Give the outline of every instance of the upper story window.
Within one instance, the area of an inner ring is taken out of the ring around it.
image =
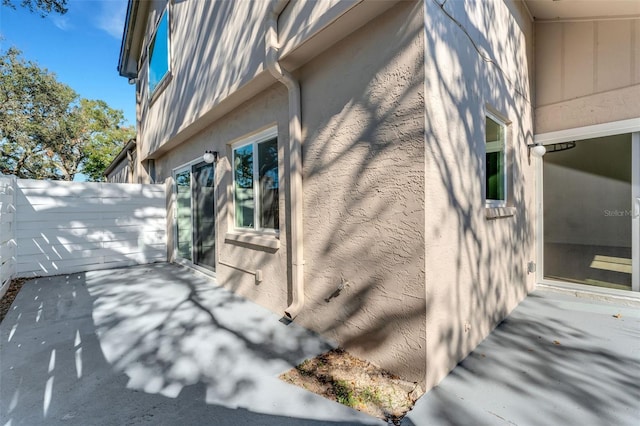
[[[277,138],[274,130],[267,135],[250,142],[240,142],[233,147],[233,177],[235,228],[257,230],[279,230],[279,190],[278,149]]]
[[[169,74],[170,55],[169,46],[169,13],[167,8],[163,13],[157,25],[155,33],[152,38],[148,48],[148,72],[149,94],[151,96],[160,84]]]
[[[485,174],[485,193],[486,205],[489,207],[501,207],[506,205],[507,197],[507,180],[506,129],[506,124],[501,120],[492,114],[487,114],[485,126],[486,157]]]

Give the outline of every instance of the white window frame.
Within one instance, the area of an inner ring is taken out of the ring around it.
[[[232,163],[232,193],[233,197],[232,220],[232,228],[235,232],[244,233],[255,233],[279,235],[279,229],[267,228],[262,227],[260,221],[260,194],[259,175],[258,152],[258,144],[274,139],[278,139],[277,127],[272,127],[235,143],[231,144]],[[235,150],[252,144],[253,156],[253,188],[254,210],[254,228],[237,227],[236,223],[236,183],[235,160]],[[281,172],[278,170],[279,178]]]
[[[508,150],[509,136],[508,138],[509,122],[503,118],[490,111],[486,111],[485,114],[484,143],[485,152],[484,161],[484,183],[485,207],[489,208],[502,207],[506,207],[509,197],[509,190],[508,179],[509,173]],[[486,142],[486,118],[489,118],[500,125],[502,127],[503,131],[504,142],[502,147],[503,157],[503,184],[504,200],[489,199],[487,193],[488,193],[487,182],[487,171],[486,154],[499,151],[501,147],[493,148],[489,148],[490,144]]]

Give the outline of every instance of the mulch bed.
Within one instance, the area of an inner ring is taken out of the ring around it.
[[[19,278],[11,281],[8,289],[4,296],[0,300],[0,324],[8,312],[14,300],[18,294],[23,285],[28,279],[24,278]]]

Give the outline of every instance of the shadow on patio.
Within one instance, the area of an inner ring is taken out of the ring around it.
[[[537,290],[526,298],[495,330],[436,387],[422,397],[402,424],[407,426],[438,425],[504,424],[533,425],[636,425],[640,414],[640,314],[637,307],[628,307],[608,302],[582,299],[569,295]]]
[[[1,413],[3,425],[36,424],[134,424],[150,422],[157,424],[249,424],[253,425],[352,424],[375,423],[379,421],[281,381],[276,376],[304,359],[328,349],[330,345],[317,336],[294,324],[285,327],[274,314],[215,285],[210,279],[176,265],[157,264],[127,268],[39,278],[26,283],[0,328],[2,343]]]

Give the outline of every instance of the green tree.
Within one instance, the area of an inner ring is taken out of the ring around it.
[[[57,81],[55,75],[39,67],[36,63],[23,59],[17,49],[11,47],[0,59],[0,173],[16,175],[21,178],[72,180],[78,172],[86,173],[91,180],[103,180],[102,172],[126,142],[136,134],[133,128],[124,126],[124,117],[122,111],[110,108],[104,101],[80,98],[70,87]]]
[[[26,8],[33,12],[37,12],[43,17],[52,12],[61,14],[65,14],[68,10],[66,6],[67,4],[67,0],[19,0],[21,6]],[[15,9],[15,0],[2,0],[2,5]]]
[[[82,172],[92,181],[104,180],[104,172],[111,162],[129,140],[135,137],[135,130],[132,126],[123,127],[124,116],[122,111],[110,108],[105,101],[81,99],[80,119],[84,124],[84,129],[83,139],[79,142],[84,148],[85,160],[82,166]]]

